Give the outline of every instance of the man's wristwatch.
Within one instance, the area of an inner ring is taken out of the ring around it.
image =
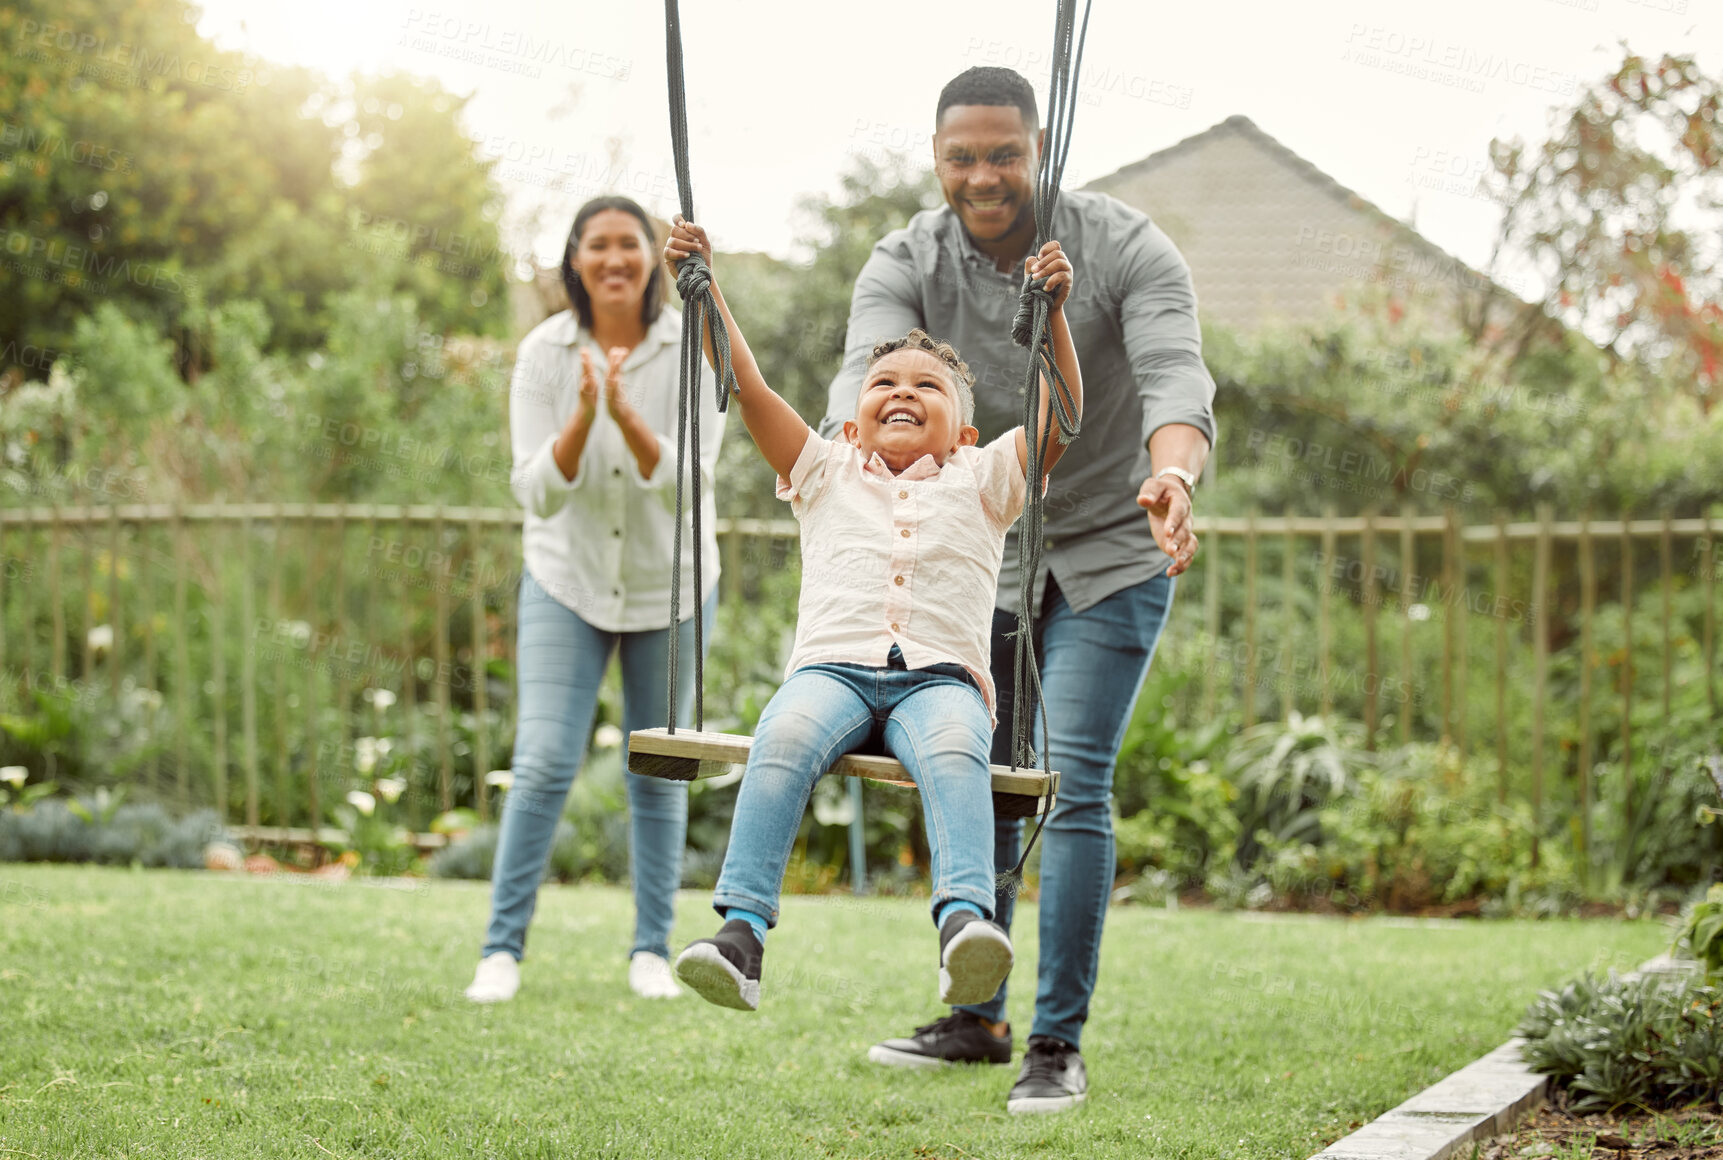
[[[1166,466],[1155,473],[1155,478],[1170,475],[1182,482],[1187,490],[1187,495],[1194,494],[1194,489],[1196,478],[1191,472],[1176,466]]]

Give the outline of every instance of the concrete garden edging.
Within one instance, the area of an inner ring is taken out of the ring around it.
[[[1520,1039],[1514,1038],[1421,1092],[1313,1156],[1310,1160],[1447,1160],[1471,1145],[1511,1131],[1543,1105],[1552,1077],[1530,1071],[1519,1057]],[[1646,973],[1679,971],[1687,968],[1664,954],[1643,963],[1630,977]]]

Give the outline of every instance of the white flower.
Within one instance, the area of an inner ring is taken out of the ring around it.
[[[286,621],[282,626],[282,630],[295,648],[305,648],[310,642],[312,635],[312,628],[308,622],[301,620]]]
[[[622,731],[615,725],[606,723],[598,727],[594,736],[594,743],[597,748],[606,749],[618,747],[623,741]]]
[[[500,769],[487,772],[485,779],[485,784],[506,791],[512,787],[513,777],[512,769]]]
[[[397,699],[395,694],[390,690],[378,688],[366,690],[364,695],[376,709],[381,710],[387,709],[395,703]]]
[[[376,781],[375,788],[386,803],[393,804],[397,802],[407,787],[407,783],[404,779],[392,778],[384,778]]]
[[[363,815],[369,817],[374,813],[376,806],[376,800],[372,794],[361,790],[348,791],[345,800]]]
[[[374,769],[379,756],[387,752],[387,744],[379,744],[379,738],[367,737],[356,738],[355,745],[356,767],[361,774],[369,775]]]
[[[87,634],[87,644],[92,651],[101,652],[112,648],[114,640],[114,632],[112,626],[104,624],[92,627]]]
[[[1419,602],[1408,607],[1407,614],[1412,621],[1419,622],[1427,620],[1431,617],[1431,609],[1426,605]]]
[[[8,783],[16,788],[24,785],[28,776],[27,767],[15,765],[13,766],[0,767],[0,782]]]

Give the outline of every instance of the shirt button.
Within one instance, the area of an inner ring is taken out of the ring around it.
[[[613,476],[621,477],[622,473],[621,469],[618,467],[613,467]]]
[[[890,625],[892,632],[897,632],[901,630],[899,624],[894,622]]]
[[[894,578],[894,584],[901,586],[905,583],[904,579],[902,575],[899,575]]]
[[[612,596],[620,596],[621,592],[619,588],[612,588]]]
[[[1044,541],[1044,548],[1051,550],[1054,546],[1054,540],[1050,538]]]
[[[901,536],[904,538],[909,538],[911,534],[909,529],[906,528],[901,530]]]
[[[898,494],[898,498],[903,499],[907,499],[908,495],[907,490],[900,490]]]

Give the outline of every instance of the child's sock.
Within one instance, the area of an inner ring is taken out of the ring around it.
[[[954,914],[960,911],[966,911],[984,919],[985,915],[979,907],[973,903],[966,900],[954,899],[948,901],[941,906],[936,925],[942,929],[944,924]]]
[[[725,910],[724,915],[726,922],[740,919],[748,923],[757,939],[763,947],[767,932],[767,919],[758,914],[738,907],[732,907]]]

